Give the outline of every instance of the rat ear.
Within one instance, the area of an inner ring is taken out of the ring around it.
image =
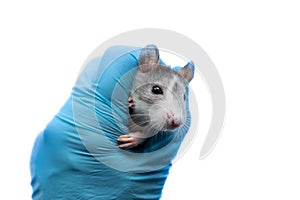
[[[138,64],[139,64],[139,68],[141,71],[141,72],[145,73],[154,69],[157,68],[159,60],[159,52],[158,48],[154,45],[148,45],[142,49],[140,54]]]
[[[188,82],[190,82],[192,79],[194,75],[194,65],[193,61],[191,61],[187,63],[184,67],[177,71],[177,72],[182,78]]]

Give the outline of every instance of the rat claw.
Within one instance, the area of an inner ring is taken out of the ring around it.
[[[134,145],[130,143],[127,143],[119,145],[119,148],[126,149],[132,148],[136,146],[137,145]]]
[[[129,107],[131,108],[135,106],[134,105],[133,103],[129,103]]]
[[[133,98],[130,96],[129,95],[128,102],[133,102]]]
[[[129,135],[122,135],[116,140],[123,143],[133,142],[136,141],[136,138],[133,137]]]
[[[130,96],[128,99],[129,108],[130,107],[134,107],[134,102],[132,97]]]
[[[128,135],[120,135],[118,139],[121,138],[130,138],[131,136],[127,134]]]

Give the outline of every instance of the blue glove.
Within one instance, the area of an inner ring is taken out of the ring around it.
[[[121,135],[128,134],[127,122],[128,108],[128,98],[132,81],[137,69],[140,48],[118,46],[109,48],[101,57],[96,57],[89,61],[79,75],[69,98],[61,109],[37,137],[32,152],[30,166],[32,179],[31,183],[33,190],[32,199],[97,199],[101,200],[116,199],[128,200],[135,199],[159,199],[173,159],[176,155],[182,141],[188,130],[180,129],[174,133],[160,133],[148,139],[139,147],[128,150],[118,148],[117,138]],[[190,127],[190,116],[187,97],[187,119],[184,127]]]

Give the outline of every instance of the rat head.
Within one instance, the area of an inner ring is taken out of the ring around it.
[[[184,124],[186,119],[186,87],[193,77],[194,73],[194,67],[193,62],[190,62],[178,71],[174,71],[170,67],[160,64],[159,59],[159,52],[156,46],[152,45],[149,45],[141,50],[139,61],[138,71],[135,77],[131,91],[131,96],[134,102],[134,107],[131,111],[131,117],[137,126],[143,127],[154,134],[162,130],[174,130]]]

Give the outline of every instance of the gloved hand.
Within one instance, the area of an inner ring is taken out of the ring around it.
[[[32,152],[30,166],[32,179],[31,183],[33,190],[32,199],[125,199],[159,199],[173,159],[177,152],[190,124],[190,116],[187,97],[187,119],[184,128],[172,134],[160,133],[148,139],[140,146],[133,149],[125,150],[118,147],[117,139],[120,135],[128,134],[127,122],[128,108],[128,97],[132,81],[137,69],[140,48],[120,46],[116,46],[108,49],[102,56],[91,59],[82,70],[73,88],[71,95],[61,109],[37,137]]]

